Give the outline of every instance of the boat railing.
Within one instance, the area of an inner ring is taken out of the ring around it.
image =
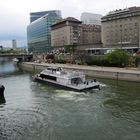
[[[45,70],[41,73],[50,74],[59,74],[59,75],[63,73],[60,71],[49,70]]]
[[[61,71],[47,70],[45,70],[41,73],[52,74],[65,75],[69,78],[75,77],[79,76],[77,77],[82,76],[85,74],[83,72],[75,71],[71,71],[73,72],[63,70]]]
[[[96,80],[96,79],[92,80],[87,80],[80,83],[73,83],[73,85],[82,85],[80,84],[85,85],[89,85],[93,84],[98,83]]]
[[[84,73],[83,72],[79,72],[75,71],[77,72],[74,71],[69,73],[68,74],[69,79],[70,78],[75,77],[79,77],[84,76]]]

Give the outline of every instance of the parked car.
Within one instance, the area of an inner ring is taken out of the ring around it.
[[[137,52],[132,55],[134,56],[140,56],[140,50],[137,51]]]

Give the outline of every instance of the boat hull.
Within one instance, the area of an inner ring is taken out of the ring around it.
[[[50,81],[46,79],[42,79],[37,77],[33,77],[34,81],[36,81],[48,84],[48,85],[55,86],[56,87],[57,85],[57,87],[69,90],[72,90],[80,92],[92,89],[97,89],[95,88],[100,89],[100,85],[98,84],[94,86],[90,87],[82,88],[83,89],[78,89],[76,88],[63,85],[60,84],[56,82]]]

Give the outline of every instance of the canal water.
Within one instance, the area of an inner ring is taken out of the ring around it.
[[[102,84],[101,90],[92,90],[80,93],[72,91],[68,91],[54,87],[50,86],[46,84],[34,82],[31,77],[34,73],[33,71],[32,73],[25,71],[21,70],[10,63],[0,63],[0,84],[3,84],[6,88],[5,92],[6,104],[0,104],[0,140],[139,140],[140,138],[140,83],[116,81],[110,80],[98,79]]]

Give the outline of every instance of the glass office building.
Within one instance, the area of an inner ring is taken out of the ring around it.
[[[49,13],[55,13],[53,12],[57,13],[57,15],[61,16],[61,12],[58,10],[59,11],[55,10],[52,10],[48,11],[34,12],[30,13],[30,23],[31,23],[41,17]]]
[[[61,19],[61,12],[58,10],[54,11],[51,11],[47,13],[47,14],[40,18],[39,18],[31,23],[31,24],[27,26],[27,35],[28,47],[28,51],[33,53],[39,53],[37,54],[41,53],[50,52],[51,48],[51,25],[55,24],[57,21]]]

